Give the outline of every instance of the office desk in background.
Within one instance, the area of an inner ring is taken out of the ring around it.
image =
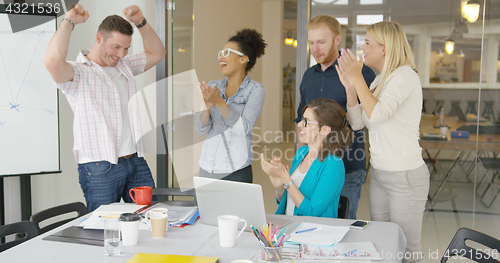
[[[243,232],[233,248],[223,248],[219,246],[218,227],[203,224],[198,220],[195,224],[184,228],[176,228],[170,227],[164,239],[153,239],[149,231],[139,231],[139,244],[131,247],[122,247],[122,255],[115,257],[106,256],[103,247],[97,246],[42,240],[46,236],[71,226],[78,224],[81,219],[77,219],[64,225],[1,253],[0,254],[0,262],[45,262],[49,263],[84,262],[98,263],[103,262],[125,262],[139,252],[148,253],[205,256],[218,257],[221,263],[228,263],[236,259],[253,259],[259,251],[259,244],[254,236],[249,232]],[[397,224],[388,222],[374,222],[362,230],[350,230],[342,241],[349,242],[372,242],[386,259],[377,262],[401,262],[397,258],[398,253],[403,256],[406,246],[406,239],[401,229]],[[323,224],[345,226],[350,225],[354,220],[308,217],[286,216],[271,215],[275,217],[285,217],[293,220],[286,232],[291,233],[299,223],[306,221]]]
[[[447,136],[448,140],[444,141],[420,140],[420,145],[423,149],[446,150],[454,150],[460,152],[453,162],[435,194],[431,198],[431,203],[442,189],[444,185],[454,171],[455,167],[464,157],[467,152],[473,152],[477,150],[479,152],[500,152],[500,135],[496,134],[479,134],[479,135],[470,133],[470,137],[467,139],[451,139],[450,135],[451,131],[455,131],[463,125],[472,124],[478,124],[475,122],[467,122],[459,121],[457,116],[445,116],[444,124],[450,126]],[[434,127],[439,125],[439,120],[437,117],[429,116],[425,116],[421,118],[420,129],[420,133],[440,133],[440,129]],[[488,122],[480,122],[480,125],[492,125]]]

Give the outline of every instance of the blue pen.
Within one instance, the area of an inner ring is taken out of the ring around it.
[[[317,230],[323,228],[321,227],[318,227],[309,229],[298,231],[295,232],[296,234],[306,232]]]

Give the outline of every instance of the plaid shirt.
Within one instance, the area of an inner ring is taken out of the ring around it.
[[[74,139],[73,151],[77,162],[79,162],[79,153],[94,160],[104,160],[114,164],[117,164],[122,135],[122,121],[119,94],[112,80],[102,68],[96,63],[88,60],[86,56],[89,51],[83,50],[79,54],[75,62],[68,62],[73,66],[75,73],[73,80],[65,83],[56,83],[57,88],[64,93],[74,113],[74,121],[73,125]],[[127,56],[119,60],[117,67],[128,80],[129,98],[133,98],[137,90],[134,76],[143,73],[146,62],[145,52]],[[137,100],[131,99],[128,106],[133,136],[136,143],[138,156],[142,157],[144,153],[144,148]]]

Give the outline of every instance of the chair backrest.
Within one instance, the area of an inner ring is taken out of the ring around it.
[[[163,202],[170,205],[179,206],[197,206],[197,201],[196,196],[195,189],[191,189],[171,188],[153,188],[152,192],[153,196],[189,196],[193,198],[194,199],[190,201],[176,200],[167,200],[161,202]]]
[[[0,239],[10,235],[15,234],[25,234],[23,235],[19,235],[20,238],[10,242],[0,244],[0,253],[10,248],[28,240],[34,237],[38,234],[37,230],[34,224],[30,221],[23,221],[10,224],[0,226]]]
[[[88,213],[88,211],[86,207],[83,203],[79,202],[72,203],[66,204],[47,209],[34,214],[30,217],[30,221],[33,222],[39,233],[42,234],[64,224],[77,218]],[[42,228],[40,226],[40,222],[60,215],[66,214],[73,212],[77,212],[77,216],[69,218],[64,220],[58,221]]]
[[[340,198],[338,208],[338,218],[347,219],[349,214],[349,201],[348,197],[344,196],[341,195]]]
[[[445,263],[450,257],[457,255],[462,256],[481,263],[497,263],[500,262],[491,256],[495,249],[497,252],[500,248],[500,241],[490,236],[477,231],[466,228],[460,228],[456,233],[442,257],[441,259],[441,263]],[[486,249],[482,250],[477,250],[466,245],[465,242],[467,240],[474,241],[490,248],[490,253],[482,253],[487,252]]]

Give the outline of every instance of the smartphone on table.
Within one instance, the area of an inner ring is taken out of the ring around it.
[[[349,226],[352,229],[363,229],[371,223],[370,221],[365,221],[360,220],[356,221]]]

